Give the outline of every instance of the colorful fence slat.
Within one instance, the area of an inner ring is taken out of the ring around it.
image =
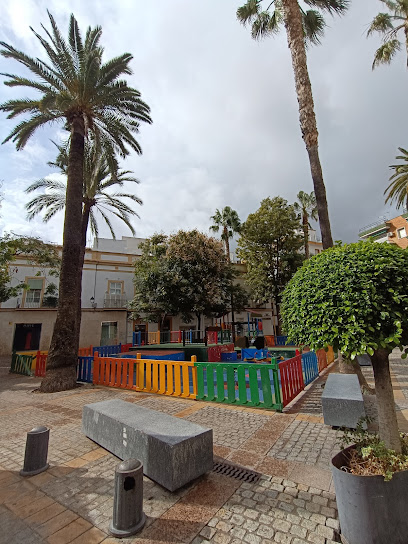
[[[134,344],[128,343],[124,344],[120,344],[121,348],[120,349],[120,353],[125,353],[129,352],[129,350],[132,346]]]
[[[77,381],[89,383],[92,383],[93,379],[93,366],[94,356],[78,356],[77,375]]]
[[[320,372],[326,368],[327,368],[328,364],[328,361],[326,351],[323,349],[321,349],[316,351],[316,354],[318,362],[318,366],[319,372]]]
[[[116,344],[118,345],[113,345],[101,346],[93,347],[92,351],[93,353],[92,354],[98,353],[100,357],[107,357],[121,353],[121,344]]]
[[[335,361],[335,356],[334,351],[332,346],[328,346],[328,350],[326,354],[327,358],[327,361],[328,365]]]
[[[130,389],[140,392],[156,393],[166,395],[195,399],[197,394],[197,372],[194,365],[194,357],[191,362],[183,362],[164,360],[158,360],[100,357],[96,352],[94,356],[93,379],[94,384]]]
[[[48,355],[48,352],[42,353],[39,350],[36,355],[36,362],[35,371],[34,373],[36,377],[45,377],[47,359]]]
[[[302,357],[302,364],[304,375],[304,382],[305,386],[312,382],[313,380],[317,378],[319,374],[317,357],[315,352],[308,351],[302,354],[301,359]]]
[[[31,376],[32,372],[33,356],[31,355],[24,355],[13,352],[12,355],[10,370],[11,373],[22,374],[22,375]]]
[[[237,363],[208,363],[202,362],[196,363],[197,371],[197,399],[223,403],[276,409],[281,411],[282,407],[276,361],[271,364]]]
[[[282,401],[284,407],[299,394],[303,390],[305,386],[302,368],[302,359],[300,354],[290,359],[286,360],[279,363],[279,369],[282,394]]]
[[[91,345],[92,346],[81,348],[79,348],[78,353],[78,357],[81,357],[92,356],[93,352],[93,346]]]

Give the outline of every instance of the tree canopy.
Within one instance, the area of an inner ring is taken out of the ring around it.
[[[226,205],[221,211],[216,209],[215,215],[210,217],[213,221],[213,225],[209,228],[214,232],[219,232],[220,228],[222,230],[221,237],[225,245],[226,254],[229,261],[230,259],[230,251],[229,240],[236,234],[240,232],[241,226],[241,222],[237,213],[237,212],[230,207]]]
[[[370,353],[373,366],[378,404],[380,436],[389,448],[401,451],[390,375],[388,358],[393,348],[398,347],[402,350],[408,343],[408,300],[406,287],[408,283],[408,252],[393,244],[366,242],[361,242],[331,248],[305,262],[293,277],[284,290],[281,308],[284,328],[290,339],[296,343],[309,345],[313,349],[324,348],[331,345],[352,360],[359,354]]]
[[[299,215],[301,221],[304,241],[303,245],[304,245],[306,259],[308,259],[310,255],[309,250],[309,230],[310,226],[309,219],[317,220],[318,218],[316,198],[313,191],[309,194],[303,191],[299,191],[298,196],[297,194],[298,202],[294,202],[294,209]]]
[[[182,231],[170,236],[156,234],[141,244],[142,256],[135,264],[135,296],[130,306],[135,316],[145,315],[151,320],[156,321],[162,319],[167,315],[181,315],[185,321],[190,321],[194,315],[199,319],[201,314],[209,317],[223,315],[229,310],[232,290],[237,289],[237,300],[242,301],[242,289],[233,285],[234,274],[220,242],[196,230],[191,231]]]
[[[276,197],[272,199],[267,198],[262,201],[259,210],[249,215],[242,227],[241,236],[238,242],[238,255],[247,265],[246,281],[249,285],[254,298],[264,302],[274,300],[279,306],[281,291],[305,258],[298,252],[303,244],[303,239],[298,233],[300,226],[298,218],[293,206],[288,204],[286,200],[280,197]]]

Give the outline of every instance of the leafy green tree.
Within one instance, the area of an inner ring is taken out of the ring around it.
[[[108,214],[109,212],[125,223],[134,236],[136,231],[130,221],[130,216],[139,216],[135,210],[121,200],[127,198],[138,204],[142,204],[142,200],[132,193],[116,192],[116,187],[122,187],[125,182],[139,183],[139,180],[132,176],[130,171],[120,170],[116,163],[112,169],[112,162],[111,157],[107,157],[103,149],[99,149],[88,140],[85,144],[83,192],[82,221],[82,242],[85,249],[86,235],[89,225],[93,234],[97,237],[99,233],[96,210],[107,225],[113,238],[115,239],[115,233]],[[25,192],[31,193],[39,189],[46,190],[25,205],[28,212],[28,219],[31,220],[41,212],[46,211],[42,221],[47,222],[58,212],[65,208],[66,190],[66,182],[42,178],[29,186]],[[58,168],[63,176],[68,176],[68,144],[57,146],[59,152],[55,162],[48,162],[49,166]],[[115,190],[114,194],[109,194],[111,189]]]
[[[211,218],[214,224],[209,228],[214,232],[219,232],[220,228],[222,230],[221,237],[225,245],[225,249],[228,260],[230,260],[230,251],[229,240],[236,234],[240,232],[241,227],[241,223],[237,212],[230,207],[226,206],[220,211],[217,209],[215,213]]]
[[[385,202],[395,203],[397,209],[408,205],[408,151],[401,147],[399,147],[400,154],[395,158],[404,162],[392,165],[389,167],[394,171],[393,175],[389,178],[391,182],[384,192],[385,195],[388,192]]]
[[[226,314],[229,308],[233,278],[232,269],[226,258],[223,248],[220,242],[196,230],[191,231],[181,231],[168,237],[164,235],[156,235],[146,241],[142,246],[143,254],[141,258],[135,265],[135,297],[130,306],[136,316],[147,315],[150,320],[164,319],[165,316],[181,314],[185,321],[190,321],[193,316],[197,317],[198,330],[200,330],[201,314],[210,317]]]
[[[383,3],[390,13],[385,12],[381,12],[375,16],[367,32],[367,37],[376,32],[382,35],[382,45],[376,50],[372,67],[373,69],[381,64],[390,64],[396,53],[401,49],[402,45],[401,41],[397,38],[398,34],[404,33],[403,41],[407,55],[407,67],[408,65],[408,0],[379,0]]]
[[[318,219],[316,199],[313,190],[310,194],[303,192],[305,191],[300,191],[297,196],[299,202],[294,202],[294,209],[299,215],[301,219],[304,241],[304,246],[306,259],[310,258],[309,245],[309,230],[310,226],[309,222],[309,218],[316,220]]]
[[[135,272],[134,281],[134,298],[129,305],[129,309],[133,312],[133,319],[142,317],[148,321],[162,323],[168,316],[177,315],[179,310],[178,301],[178,296],[174,288],[174,281],[175,279],[167,259],[168,237],[163,234],[156,234],[142,242],[139,246],[142,252],[141,257],[135,263],[134,268]]]
[[[276,304],[278,318],[279,322],[281,293],[286,284],[303,261],[304,257],[299,251],[303,244],[302,237],[296,233],[300,226],[297,215],[293,206],[288,204],[286,200],[280,197],[271,198],[267,198],[262,201],[259,209],[254,213],[249,215],[242,227],[241,236],[238,242],[238,254],[247,266],[246,280],[255,299],[265,302],[270,301]]]
[[[82,257],[82,233],[79,227],[82,223],[84,147],[85,140],[89,133],[113,161],[116,154],[126,156],[130,149],[140,154],[141,148],[134,136],[138,131],[141,122],[150,123],[149,108],[141,99],[139,91],[128,86],[121,76],[131,74],[130,63],[132,57],[128,52],[105,62],[102,61],[103,49],[100,44],[102,27],[88,28],[84,40],[81,34],[75,17],[71,14],[68,32],[68,40],[64,39],[52,15],[48,13],[51,26],[50,32],[44,26],[45,37],[32,30],[47,55],[47,61],[32,57],[4,42],[0,42],[0,55],[18,62],[31,72],[32,79],[24,76],[7,74],[5,84],[10,87],[23,87],[37,92],[40,96],[34,99],[11,99],[0,106],[1,110],[8,113],[9,120],[24,114],[26,119],[19,122],[5,140],[15,142],[17,149],[22,149],[38,128],[57,121],[61,122],[70,135],[70,145],[68,156],[66,203],[58,312],[50,347],[46,375],[41,385],[41,392],[51,392],[76,387],[76,368],[80,326],[81,282],[80,265]]]
[[[60,259],[57,248],[54,245],[45,243],[39,239],[34,237],[26,237],[7,234],[0,238],[0,302],[4,302],[10,298],[17,296],[27,286],[24,282],[20,282],[14,286],[11,285],[15,271],[13,264],[17,257],[24,257],[31,266],[35,267],[51,269],[51,275],[55,277],[59,275]],[[51,295],[54,291],[55,284],[50,284],[47,288],[47,295]]]
[[[341,15],[348,9],[349,0],[304,0],[303,4],[312,9],[304,9],[297,0],[277,0],[266,2],[267,6],[264,10],[262,0],[249,0],[237,10],[237,18],[243,25],[250,24],[252,38],[256,40],[279,33],[282,21],[286,30],[288,45],[291,53],[295,84],[299,108],[300,126],[308,154],[318,209],[319,220],[324,249],[333,245],[325,187],[318,149],[318,136],[311,85],[307,65],[306,44],[320,44],[320,40],[324,33],[325,23],[322,12]]]
[[[369,242],[361,242],[335,247],[305,262],[285,288],[282,303],[282,312],[284,328],[292,341],[309,345],[313,349],[325,348],[331,345],[353,361],[357,355],[369,353],[373,367],[379,419],[379,433],[386,446],[396,451],[401,451],[389,366],[389,355],[395,347],[402,348],[408,344],[408,305],[406,293],[408,278],[408,252],[395,245]]]

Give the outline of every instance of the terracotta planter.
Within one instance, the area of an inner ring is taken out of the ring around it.
[[[332,460],[332,470],[340,523],[342,540],[344,544],[408,544],[408,471],[399,472],[395,473],[390,481],[386,482],[382,476],[358,476],[340,470],[341,466],[347,465],[345,453],[355,446],[351,446],[335,456]]]

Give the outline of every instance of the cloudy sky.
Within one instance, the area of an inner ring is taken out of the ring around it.
[[[258,208],[263,197],[282,196],[292,203],[300,190],[313,191],[307,156],[301,136],[291,63],[284,29],[278,37],[255,42],[235,18],[236,9],[244,2],[237,0],[122,0],[115,2],[104,0],[72,0],[68,3],[55,0],[16,0],[0,4],[0,39],[35,56],[44,57],[41,47],[28,28],[39,30],[41,22],[47,25],[47,8],[51,11],[65,35],[71,10],[82,27],[102,25],[106,59],[127,51],[134,55],[129,83],[141,91],[142,98],[150,105],[153,125],[142,127],[138,138],[143,148],[143,156],[131,155],[123,165],[142,180],[136,191],[145,203],[138,210],[141,219],[134,219],[137,236],[144,237],[159,231],[167,233],[196,227],[206,232],[216,208],[232,206],[243,220]],[[408,147],[406,98],[407,92],[407,73],[404,55],[400,54],[391,66],[370,70],[374,53],[380,37],[365,38],[368,23],[383,5],[378,0],[351,0],[351,7],[345,18],[328,19],[328,26],[322,46],[309,49],[308,59],[320,136],[320,152],[327,191],[333,238],[356,242],[359,229],[385,215],[397,215],[394,208],[385,205],[383,195],[398,146]],[[53,174],[46,162],[55,158],[55,149],[50,140],[62,137],[61,126],[55,125],[35,134],[24,150],[17,152],[11,142],[0,146],[1,181],[4,198],[0,212],[0,230],[36,235],[53,242],[62,242],[62,213],[45,225],[40,218],[27,223],[24,204],[30,199],[23,191],[32,181]],[[14,96],[26,96],[24,89],[9,89],[0,84],[0,103]],[[16,123],[0,113],[0,140],[4,139]],[[18,63],[0,58],[0,72],[22,73]],[[127,228],[115,223],[116,236],[129,235]],[[100,236],[108,236],[108,230],[101,226]]]

